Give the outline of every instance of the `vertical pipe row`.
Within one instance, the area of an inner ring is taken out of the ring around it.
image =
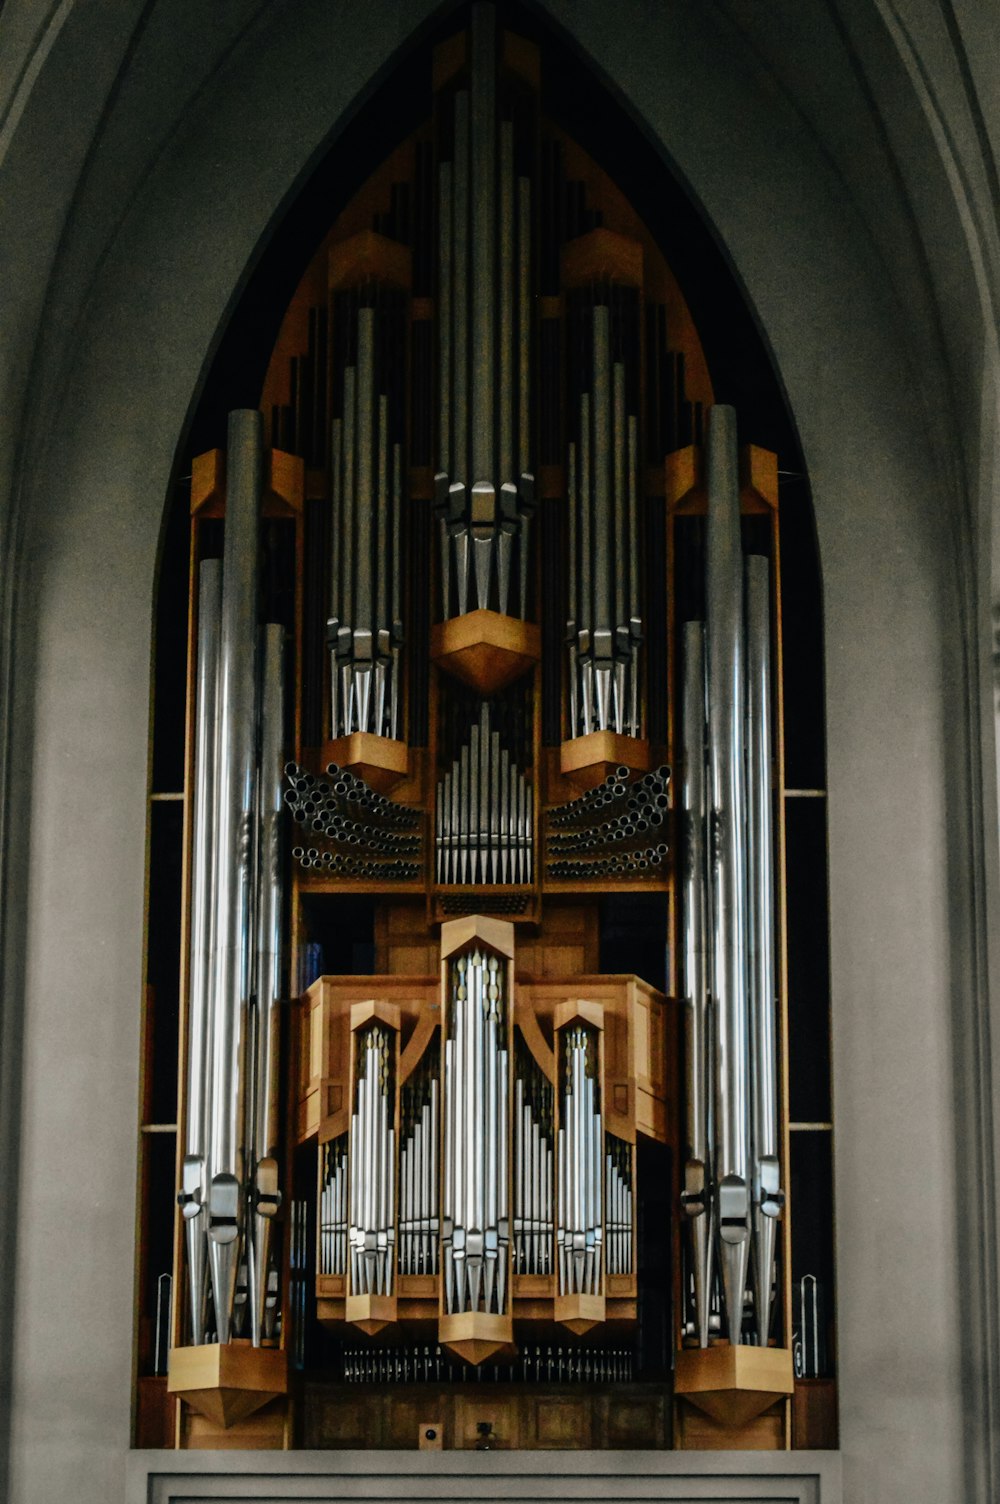
[[[718,1212],[723,1284],[733,1334],[741,1323],[749,1250],[749,1035],[746,996],[747,935],[744,752],[745,712],[745,653],[743,607],[743,575],[735,413],[731,408],[715,406],[710,417],[706,463],[708,498],[706,579],[708,726],[708,795],[716,834],[712,879],[713,957],[713,989],[716,1003],[717,1051],[716,1087]]]
[[[193,1344],[206,1341],[206,1267],[210,1281],[216,1340],[226,1342],[243,1328],[248,1313],[253,1344],[272,1334],[277,1317],[271,1226],[282,1201],[278,1183],[278,1058],[284,965],[281,826],[284,723],[283,634],[278,624],[264,627],[262,651],[258,651],[257,601],[259,528],[263,491],[262,419],[256,411],[240,410],[229,415],[224,562],[207,561],[200,568],[195,713],[189,1030],[187,1039],[185,1149],[179,1194],[188,1256],[190,1332]]]
[[[522,1047],[518,1054],[514,1088],[513,1139],[513,1196],[514,1269],[520,1274],[548,1274],[552,1272],[553,1198],[552,1088],[526,1049]]]
[[[377,1022],[355,1035],[356,1086],[349,1141],[350,1179],[350,1287],[353,1294],[386,1295],[392,1294],[395,1266],[395,1185],[396,1167],[394,1111],[390,1032]]]
[[[258,536],[263,487],[263,457],[260,413],[248,409],[230,413],[228,428],[228,474],[221,613],[216,828],[217,871],[213,956],[211,1099],[209,1134],[209,1259],[219,1342],[228,1341],[244,1217],[244,1060],[252,970],[254,825],[256,785]]]
[[[608,1133],[605,1137],[605,1239],[607,1271],[609,1275],[627,1275],[633,1272],[632,1244],[633,1238],[633,1202],[632,1145]]]
[[[438,379],[439,411],[435,514],[439,526],[441,610],[444,619],[478,608],[526,616],[529,591],[528,532],[535,505],[530,456],[531,225],[530,180],[516,171],[515,120],[507,118],[498,75],[495,6],[481,2],[472,6],[468,85],[453,93],[452,159],[438,164]]]
[[[507,1266],[509,1239],[509,1216],[507,1203],[508,1051],[506,1043],[507,1017],[503,964],[494,954],[477,949],[457,957],[450,965],[445,1060],[444,1168],[442,1214],[442,1254],[447,1312],[507,1310]]]
[[[335,348],[344,362],[339,383],[343,410],[333,418],[331,429],[331,584],[327,639],[330,653],[330,733],[333,739],[359,731],[398,738],[401,718],[400,656],[403,638],[402,581],[402,446],[394,389],[399,377],[398,349],[403,339],[403,308],[399,295],[379,286],[360,306],[358,293],[340,293],[335,300]]]
[[[601,1291],[605,1176],[602,1121],[597,1082],[597,1044],[593,1031],[581,1025],[571,1025],[561,1033],[561,1116],[557,1151],[559,1186],[556,1231],[559,1273],[560,1294],[597,1294]]]
[[[399,1266],[401,1274],[436,1274],[438,1270],[438,1192],[437,1159],[439,1124],[439,1083],[436,1062],[426,1058],[402,1088],[402,1117],[399,1177],[400,1185]]]
[[[567,454],[567,479],[569,584],[566,629],[569,672],[569,724],[572,737],[609,729],[638,738],[643,734],[639,650],[642,637],[640,566],[638,419],[630,409],[630,343],[625,334],[626,300],[612,287],[600,303],[579,296],[570,307],[583,367],[576,373],[579,389],[575,417],[576,437],[570,441]]]
[[[338,1139],[327,1142],[321,1149],[322,1163],[319,1224],[320,1231],[319,1244],[318,1273],[325,1275],[345,1275],[348,1267],[348,1138],[342,1134]]]
[[[777,1224],[784,1203],[778,1153],[776,976],[771,772],[770,593],[768,561],[742,552],[735,413],[718,405],[709,412],[707,430],[708,515],[706,557],[707,628],[693,622],[685,625],[683,714],[685,855],[682,901],[688,1120],[683,1204],[690,1220],[690,1277],[695,1315],[690,1330],[707,1346],[712,1315],[714,1259],[718,1258],[731,1343],[742,1342],[744,1297],[752,1262],[756,1341],[766,1345],[769,1331]]]
[[[446,884],[529,884],[533,878],[533,789],[526,775],[519,770],[497,732],[491,730],[491,702],[482,701],[479,722],[473,725],[451,768],[436,785],[435,862],[436,881]]]

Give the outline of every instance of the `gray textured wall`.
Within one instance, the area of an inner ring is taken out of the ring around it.
[[[989,654],[996,478],[992,134],[1000,118],[981,50],[993,8],[987,4],[724,0],[550,0],[544,8],[590,56],[703,204],[749,294],[785,385],[813,482],[826,607],[840,1353],[844,1495],[855,1504],[988,1500],[996,1483],[995,1191],[989,1020],[996,903],[995,772]],[[0,160],[4,186],[0,239],[15,298],[0,304],[0,521],[3,525],[2,648],[12,676],[0,733],[8,731],[2,1057],[5,1202],[2,1348],[10,1384],[10,1495],[15,1504],[122,1499],[130,1412],[135,1140],[151,607],[158,533],[175,445],[221,326],[253,255],[311,161],[429,7],[414,0],[198,5],[179,0],[52,7],[11,0],[0,19]]]

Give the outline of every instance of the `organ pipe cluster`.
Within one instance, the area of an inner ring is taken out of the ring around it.
[[[632,1148],[630,1144],[609,1133],[605,1138],[605,1256],[608,1275],[631,1275],[633,1268],[632,1246],[634,1217]]]
[[[745,1288],[752,1277],[757,1342],[768,1342],[777,1227],[784,1202],[779,1166],[775,930],[771,776],[772,771],[769,561],[742,553],[735,413],[718,405],[709,414],[707,446],[708,505],[706,575],[707,624],[685,624],[683,717],[685,857],[682,876],[683,988],[686,1003],[687,1153],[683,1202],[689,1218],[696,1335],[701,1346],[708,1345],[714,1278],[721,1273],[730,1342],[741,1343]]]
[[[513,1139],[514,1143],[514,1269],[519,1274],[551,1274],[553,1259],[554,1166],[553,1119],[554,1093],[551,1085],[524,1048],[518,1051],[514,1093]]]
[[[187,1245],[191,1341],[198,1345],[206,1339],[206,1298],[210,1284],[217,1341],[227,1342],[233,1331],[239,1277],[241,1310],[248,1307],[253,1345],[275,1331],[277,1300],[270,1301],[273,1221],[280,1206],[278,1147],[279,1042],[284,966],[281,829],[284,722],[283,633],[279,625],[257,626],[258,540],[263,491],[261,416],[252,410],[230,413],[224,559],[201,563],[198,605],[189,1007],[186,1073],[185,1149],[179,1197]]]
[[[560,1294],[600,1294],[602,1275],[603,1217],[602,1199],[603,1173],[603,1134],[598,1085],[598,1043],[594,1031],[579,1024],[570,1026],[561,1032],[562,1074],[558,1144],[559,1185],[556,1234]]]
[[[670,804],[670,769],[664,765],[630,783],[628,768],[617,767],[597,788],[548,812],[547,871],[550,877],[578,878],[629,875],[654,870],[666,860],[670,844],[655,837],[666,833]]]
[[[530,523],[535,507],[531,451],[531,181],[516,169],[514,120],[499,117],[495,13],[492,5],[475,5],[472,10],[470,83],[453,94],[451,158],[440,162],[438,172],[438,418],[435,514],[439,525],[441,606],[444,619],[478,608],[525,617],[528,609]]]
[[[480,1365],[478,1376],[481,1380],[508,1383],[513,1380],[529,1383],[617,1383],[631,1381],[633,1374],[633,1354],[630,1348],[572,1347],[520,1343],[514,1364]],[[467,1379],[469,1371],[438,1344],[389,1348],[349,1347],[343,1351],[343,1378],[346,1383],[379,1385],[418,1382],[453,1382]]]
[[[575,436],[568,447],[568,615],[566,633],[569,662],[569,718],[571,737],[608,729],[637,738],[643,733],[639,649],[642,642],[638,427],[628,354],[628,316],[634,295],[624,307],[626,289],[610,287],[603,302],[586,303],[576,313],[580,345],[576,378],[580,385],[573,421]]]
[[[501,741],[499,732],[491,729],[490,702],[482,701],[479,715],[451,768],[437,786],[435,843],[437,880],[442,883],[473,884],[525,884],[531,882],[533,866],[533,788]]]
[[[492,952],[476,947],[450,961],[444,1063],[444,1138],[442,1255],[446,1312],[484,1311],[505,1314],[508,1308],[507,1279],[510,1229],[508,1204],[509,1018],[505,962]]]
[[[348,1214],[348,1135],[341,1135],[321,1147],[320,1228],[318,1272],[323,1275],[345,1275],[347,1271],[349,1231]]]
[[[438,1206],[440,1105],[439,1056],[436,1050],[432,1060],[427,1053],[402,1088],[401,1101],[402,1120],[399,1171],[400,1188],[399,1269],[402,1274],[438,1274],[439,1217]]]
[[[421,837],[419,833],[421,811],[397,803],[369,788],[363,779],[334,763],[326,766],[327,781],[315,777],[295,762],[285,764],[286,789],[283,796],[294,821],[314,840],[321,839],[325,846],[295,846],[293,856],[305,869],[316,869],[333,875],[382,879],[415,878],[420,875]]]
[[[382,1024],[376,1022],[356,1033],[354,1042],[356,1078],[354,1109],[350,1124],[350,1223],[349,1238],[351,1290],[354,1294],[387,1295],[392,1293],[395,1262],[396,1192],[395,1115],[394,1087],[391,1068],[391,1034]]]
[[[327,639],[330,652],[330,717],[332,738],[360,731],[397,739],[401,731],[400,656],[403,638],[402,564],[403,535],[402,408],[397,392],[405,347],[403,306],[399,295],[379,287],[363,296],[341,294],[342,310],[334,322],[334,335],[343,330],[346,359],[340,371],[340,411],[331,424],[331,589]]]

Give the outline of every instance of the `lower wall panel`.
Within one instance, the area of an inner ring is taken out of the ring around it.
[[[509,1500],[516,1504],[575,1504],[578,1500],[662,1501],[666,1504],[726,1504],[730,1501],[752,1501],[756,1504],[843,1504],[839,1453],[729,1453],[725,1455],[640,1452],[481,1453],[474,1459],[453,1453],[395,1454],[366,1452],[272,1454],[132,1452],[129,1456],[126,1504],[204,1504],[221,1499],[245,1504],[289,1504],[299,1500],[322,1504],[360,1499],[372,1504],[414,1500],[424,1504],[469,1504],[473,1500]]]

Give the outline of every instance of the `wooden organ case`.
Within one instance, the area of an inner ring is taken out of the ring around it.
[[[695,323],[658,245],[612,179],[542,112],[539,53],[477,3],[466,26],[435,48],[429,120],[397,148],[336,218],[285,313],[257,410],[231,413],[226,447],[198,455],[192,468],[177,1183],[168,1375],[139,1378],[139,1437],[179,1446],[784,1447],[829,1436],[830,1379],[801,1365],[802,1310],[793,1306],[780,529],[776,454],[737,441],[733,410],[717,406]]]

